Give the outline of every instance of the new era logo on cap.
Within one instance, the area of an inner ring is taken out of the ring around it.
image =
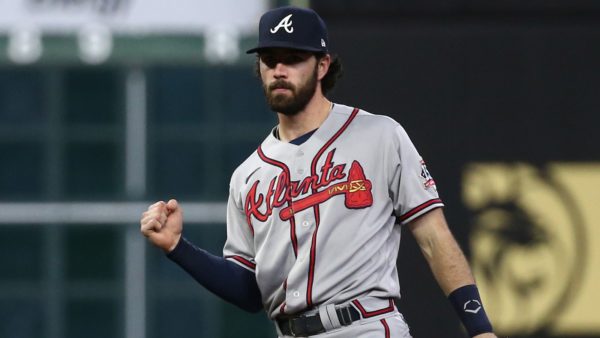
[[[293,49],[317,52],[328,52],[327,46],[328,42],[327,29],[324,22],[317,13],[310,9],[289,6],[272,9],[261,16],[259,27],[259,40],[257,46],[247,51],[247,53],[257,52],[266,48],[289,48]]]

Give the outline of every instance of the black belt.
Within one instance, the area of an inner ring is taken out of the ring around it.
[[[325,332],[326,330],[321,321],[319,313],[318,312],[312,315],[299,315],[287,318],[276,319],[282,335],[297,337],[302,336],[310,336]],[[337,316],[342,326],[348,326],[353,322],[359,320],[361,317],[358,311],[350,305],[336,309]]]

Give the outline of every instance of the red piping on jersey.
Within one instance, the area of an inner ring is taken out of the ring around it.
[[[384,327],[385,333],[385,338],[390,338],[390,330],[388,325],[385,319],[381,319],[380,321]]]
[[[240,256],[237,256],[234,255],[230,256],[225,256],[226,259],[230,259],[229,258],[233,259],[242,264],[254,270],[256,266],[256,264]]]
[[[392,299],[389,299],[389,306],[385,308],[379,310],[371,311],[366,311],[365,309],[362,305],[358,300],[353,300],[352,302],[358,309],[360,311],[363,318],[368,318],[377,316],[383,314],[389,313],[394,311],[394,304]]]
[[[315,218],[315,229],[313,233],[311,244],[310,259],[308,277],[306,300],[307,306],[309,308],[313,307],[312,298],[312,293],[314,278],[316,255],[316,248],[317,234],[320,222],[320,217],[319,206],[318,204],[313,207]],[[344,124],[325,144],[316,154],[312,161],[311,168],[311,174],[316,176],[316,167],[319,159],[325,151],[347,128],[359,112],[359,108],[354,108],[350,116]],[[313,187],[312,191],[316,194],[317,189]]]
[[[285,299],[280,308],[279,307],[280,314],[285,314],[285,310],[286,302]],[[284,281],[283,286],[284,293],[286,290],[287,292],[287,277]]]
[[[279,312],[280,310],[280,314],[285,314],[285,310],[286,302],[284,301],[280,307]]]
[[[257,153],[260,159],[269,164],[278,167],[286,173],[287,177],[291,179],[290,171],[286,164],[276,160],[267,157],[262,150],[262,146],[258,146]],[[296,235],[295,218],[292,216],[290,219],[290,236],[294,254],[297,258],[298,246],[297,239]],[[291,206],[291,200],[287,200],[287,206]],[[288,186],[290,182],[287,182]]]
[[[412,209],[398,218],[399,222],[402,222],[411,217],[417,213],[430,206],[434,204],[441,203],[442,203],[442,199],[432,199],[428,201],[427,201],[416,207]]]

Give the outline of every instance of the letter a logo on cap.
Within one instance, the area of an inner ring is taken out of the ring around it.
[[[276,33],[280,28],[284,28],[287,33],[292,33],[294,30],[293,26],[292,28],[292,23],[291,18],[293,14],[290,14],[281,20],[277,26],[269,30],[272,34]]]

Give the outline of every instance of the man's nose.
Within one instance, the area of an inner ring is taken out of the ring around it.
[[[281,62],[277,62],[274,68],[274,75],[276,78],[287,77],[287,69],[286,65]]]

